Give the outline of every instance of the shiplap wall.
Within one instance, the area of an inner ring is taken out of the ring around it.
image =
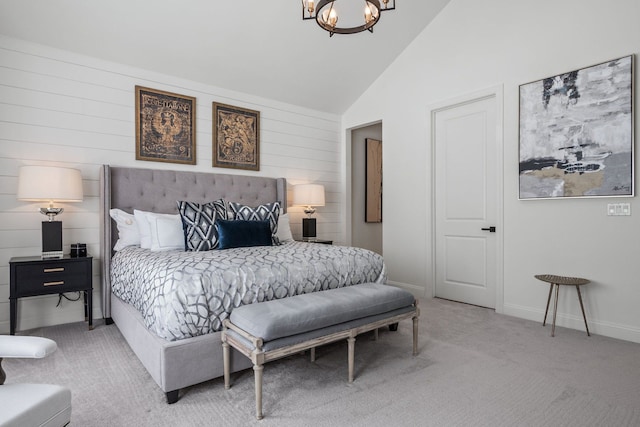
[[[146,168],[171,169],[278,177],[286,177],[290,185],[311,182],[325,184],[327,205],[317,209],[319,237],[344,243],[343,174],[344,155],[340,135],[340,117],[166,75],[153,71],[138,69],[6,37],[0,35],[0,334],[9,331],[9,261],[11,257],[37,255],[41,252],[40,223],[46,218],[36,211],[42,204],[18,201],[16,195],[19,166],[36,164],[66,166],[80,169],[83,176],[85,197],[82,203],[58,204],[66,210],[58,218],[63,221],[63,242],[67,253],[72,242],[85,242],[94,258],[94,317],[100,318],[100,269],[98,177],[100,164]],[[135,160],[135,84],[196,97],[196,140],[197,166]],[[260,172],[212,168],[212,105],[214,101],[258,110],[261,114]],[[18,330],[83,320],[82,303],[63,300],[60,308],[56,308],[57,296],[23,298],[19,302]],[[302,208],[289,208],[294,238],[301,235]]]

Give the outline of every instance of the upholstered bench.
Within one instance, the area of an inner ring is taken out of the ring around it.
[[[418,321],[419,313],[418,302],[412,294],[399,288],[381,284],[367,283],[242,306],[234,309],[229,318],[223,322],[224,327],[222,336],[225,389],[230,388],[230,345],[252,360],[254,367],[256,403],[256,417],[262,420],[262,375],[264,363],[309,349],[312,361],[315,357],[314,347],[344,339],[348,341],[348,381],[353,382],[355,343],[355,338],[358,334],[373,330],[377,333],[377,329],[409,318],[413,318],[413,355],[417,354]]]

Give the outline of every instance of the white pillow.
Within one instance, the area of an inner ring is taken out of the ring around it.
[[[151,249],[151,236],[149,227],[149,223],[146,216],[149,212],[142,211],[138,210],[134,210],[134,216],[139,230],[140,238],[140,247],[144,249]]]
[[[113,248],[116,251],[121,250],[128,246],[140,246],[140,235],[134,215],[128,213],[119,209],[110,209],[109,213],[116,223],[118,231],[118,240]]]
[[[141,247],[145,248],[148,239],[148,248],[152,251],[181,250],[185,250],[185,240],[182,223],[179,214],[163,214],[134,210],[134,215],[139,225],[141,237]]]
[[[278,219],[278,226],[276,236],[281,243],[285,243],[290,242],[294,240],[292,235],[290,226],[290,222],[288,214],[281,214]]]

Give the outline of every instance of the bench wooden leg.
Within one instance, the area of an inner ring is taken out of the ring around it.
[[[256,417],[259,421],[263,418],[262,409],[262,391],[263,373],[263,369],[264,369],[263,365],[254,365],[253,368],[254,372],[255,384],[256,413]]]
[[[418,317],[414,317],[412,318],[413,322],[413,354],[414,356],[418,354]]]
[[[378,341],[379,337],[379,331],[377,327],[374,331],[374,341]]]
[[[315,362],[316,360],[316,356],[315,347],[312,347],[310,350],[310,360],[311,362]]]
[[[354,366],[355,344],[355,337],[347,337],[348,347],[348,380],[351,384],[354,380]]]
[[[224,381],[225,389],[229,389],[230,387],[230,345],[226,342],[222,342],[223,352],[223,363]]]

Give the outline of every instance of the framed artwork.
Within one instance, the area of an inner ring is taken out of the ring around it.
[[[196,130],[195,116],[196,98],[139,86],[135,86],[136,98],[136,160],[167,162],[187,164],[196,164],[196,146],[195,142]]]
[[[258,171],[260,167],[260,112],[224,104],[213,102],[213,167],[220,167]]]
[[[520,86],[519,163],[519,196],[520,200],[577,197],[634,196],[633,109],[633,56],[626,56],[589,67],[560,74]]]
[[[365,184],[365,222],[370,223],[382,223],[382,141],[366,137],[365,142],[366,149],[365,164],[366,173]]]

